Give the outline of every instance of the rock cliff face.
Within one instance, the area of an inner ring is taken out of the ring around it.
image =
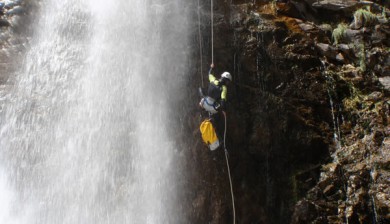
[[[390,133],[389,125],[390,35],[388,1],[338,1],[334,0],[314,1],[215,1],[214,16],[215,62],[218,74],[226,70],[231,71],[234,76],[234,86],[229,88],[228,132],[227,147],[229,152],[235,192],[237,223],[390,223],[389,161]],[[208,153],[198,141],[192,153],[198,173],[194,177],[195,194],[193,201],[195,223],[227,223],[231,221],[231,204],[223,151]],[[209,26],[202,27],[204,51],[203,62],[210,61]],[[202,1],[203,24],[207,24],[209,1]],[[199,121],[195,120],[192,125],[195,129]]]
[[[3,84],[10,76],[14,70],[16,65],[18,65],[17,61],[22,59],[22,56],[28,46],[28,41],[29,37],[33,31],[32,27],[30,26],[34,20],[39,4],[40,0],[12,0],[10,1],[0,1],[0,72],[0,84]],[[1,89],[4,86],[0,86]]]

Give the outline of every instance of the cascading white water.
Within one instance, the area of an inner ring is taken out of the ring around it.
[[[0,223],[180,223],[183,218],[175,212],[177,188],[175,184],[176,177],[172,171],[179,168],[175,156],[178,149],[173,135],[175,126],[174,113],[183,97],[180,93],[184,83],[189,52],[187,45],[188,3],[182,0],[60,0],[48,0],[42,2],[41,14],[30,49],[21,65],[21,69],[8,84],[9,88],[0,88],[0,210]]]

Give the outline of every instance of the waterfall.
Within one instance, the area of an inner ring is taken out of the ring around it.
[[[333,78],[327,73],[326,61],[321,60],[322,67],[321,65],[320,70],[322,74],[323,74],[327,84],[327,90],[331,112],[333,124],[334,131],[333,132],[333,138],[335,143],[336,149],[340,149],[341,145],[341,134],[339,122],[338,115],[339,108],[335,107],[334,102],[332,95],[336,94],[335,93],[335,86]],[[331,156],[336,160],[334,161],[338,161],[337,154],[338,153],[333,153],[335,154]]]
[[[7,88],[0,88],[0,209],[0,223],[182,223],[183,218],[177,210],[178,203],[175,170],[180,168],[177,159],[179,149],[175,135],[175,112],[184,97],[180,92],[185,86],[187,61],[189,56],[188,39],[188,2],[181,0],[114,0],[110,1],[96,0],[49,0],[43,1],[29,50],[20,65],[20,69],[7,84]]]

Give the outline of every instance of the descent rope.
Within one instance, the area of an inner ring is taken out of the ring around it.
[[[226,135],[227,123],[226,114],[227,113],[223,112],[225,122],[224,137],[224,146],[225,156],[228,173],[230,185],[231,195],[232,200],[233,218],[233,224],[237,223],[236,222],[235,207],[234,198],[234,194],[232,180],[231,176],[229,163],[228,158],[228,152],[226,148]],[[213,0],[211,0],[211,59],[213,65],[214,63],[214,27]],[[199,0],[198,1],[198,27],[200,50],[201,67],[201,71],[203,71],[202,64],[203,66],[202,51],[201,33],[200,24],[200,5]],[[203,88],[203,77],[201,73],[202,86]]]
[[[198,0],[198,28],[199,42],[199,46],[200,62],[200,74],[201,78],[202,88],[204,87],[203,68],[203,58],[202,53],[203,55],[202,46],[202,38],[201,31],[200,14],[200,0]]]
[[[211,52],[212,64],[214,64],[214,32],[213,30],[214,26],[214,22],[213,7],[213,0],[211,0]]]
[[[233,218],[233,224],[235,224],[236,219],[235,216],[235,208],[234,197],[232,181],[230,172],[230,168],[228,160],[228,152],[226,148],[226,131],[227,127],[226,114],[227,113],[223,112],[225,122],[224,139],[224,148],[226,161],[229,177],[230,187],[232,200]]]

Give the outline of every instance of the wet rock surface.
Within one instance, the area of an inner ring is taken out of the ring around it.
[[[10,77],[15,68],[17,61],[22,59],[22,56],[28,46],[30,37],[33,31],[31,25],[34,20],[37,11],[39,7],[40,1],[38,0],[13,0],[11,1],[0,1],[0,72],[0,84],[4,84]]]
[[[225,70],[231,71],[234,77],[234,86],[229,87],[228,132],[227,146],[230,156],[236,203],[237,223],[390,223],[389,213],[389,119],[390,115],[389,96],[389,11],[387,1],[258,1],[249,3],[245,1],[220,1],[215,2],[215,13],[219,19],[214,21],[215,61],[217,73],[221,73]],[[201,220],[194,217],[195,223],[227,223],[232,221],[229,189],[222,150],[212,155],[198,142],[192,154],[199,168],[195,183],[205,181],[209,189],[202,184],[196,184],[194,210],[202,213],[199,201],[209,208]],[[203,19],[203,62],[210,61],[207,19]],[[208,2],[203,1],[204,16],[208,17]],[[203,199],[211,195],[213,199],[207,202]],[[191,125],[196,130],[198,120]],[[208,64],[203,64],[204,70],[205,74]],[[200,80],[194,78],[197,85]],[[195,130],[194,136],[199,136]]]

